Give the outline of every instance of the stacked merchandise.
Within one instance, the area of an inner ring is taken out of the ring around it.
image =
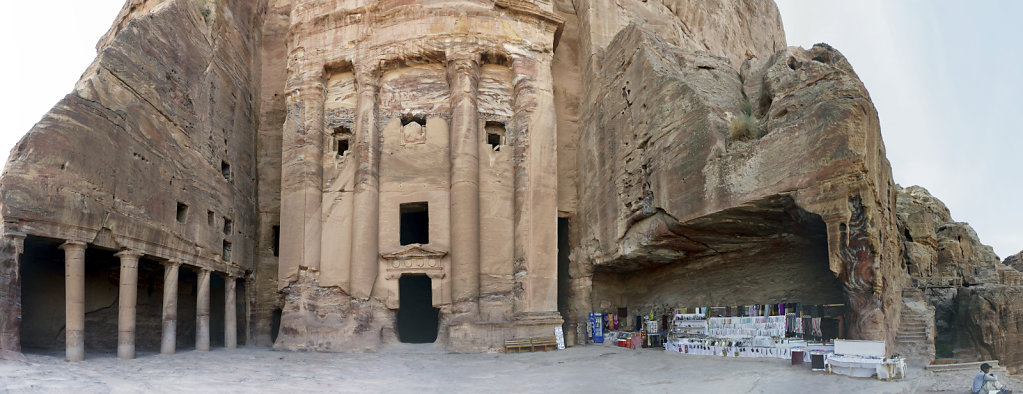
[[[755,316],[753,317],[718,317],[708,319],[707,326],[707,335],[714,338],[737,339],[760,337],[769,337],[784,338],[786,329],[786,318],[783,316]]]
[[[696,336],[705,336],[707,331],[707,321],[704,314],[675,314],[672,323],[672,327],[670,333],[672,337],[676,338]]]
[[[792,348],[785,339],[773,340],[769,338],[759,338],[744,341],[734,340],[708,339],[675,338],[665,343],[665,350],[686,354],[723,356],[724,357],[790,359]]]

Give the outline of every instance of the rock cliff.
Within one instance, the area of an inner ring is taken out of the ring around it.
[[[996,359],[1012,371],[1018,371],[1023,364],[1018,328],[1015,322],[1021,306],[1018,294],[1023,288],[1023,275],[1018,271],[1001,262],[990,247],[982,244],[975,231],[967,223],[954,221],[948,207],[919,185],[899,188],[897,216],[900,238],[904,244],[903,265],[912,279],[912,286],[921,290],[919,299],[911,301],[924,301],[930,306],[935,328],[930,344],[936,349],[936,357],[969,360]],[[905,353],[911,353],[914,347],[907,343],[900,348]]]
[[[130,0],[97,45],[98,56],[79,82],[14,148],[0,180],[0,284],[0,357],[17,358],[22,342],[59,347],[52,339],[20,329],[25,304],[36,312],[63,284],[54,273],[71,259],[55,248],[63,242],[88,246],[88,294],[102,292],[104,302],[119,301],[116,250],[142,255],[145,287],[163,287],[156,262],[194,268],[181,286],[197,316],[210,271],[228,278],[243,277],[244,333],[251,344],[291,350],[370,351],[401,338],[401,277],[418,276],[439,341],[453,351],[494,351],[505,338],[546,335],[563,320],[581,336],[587,312],[627,310],[628,317],[680,306],[715,306],[797,302],[840,307],[848,338],[881,340],[922,357],[1000,358],[1010,369],[1023,365],[1017,323],[1023,254],[1000,261],[967,224],[954,221],[947,207],[922,188],[894,186],[875,108],[847,58],[825,43],[806,49],[786,46],[780,14],[771,0],[659,0],[471,0],[342,2],[323,0]],[[160,301],[147,293],[139,303],[141,326],[159,327]],[[112,310],[91,317],[104,346],[116,346]],[[416,215],[422,238],[405,242],[406,214]],[[924,317],[935,323],[922,333],[914,330]],[[200,332],[199,316],[181,326]],[[924,335],[913,347],[899,341]]]

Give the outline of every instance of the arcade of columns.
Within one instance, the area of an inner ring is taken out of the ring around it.
[[[67,361],[80,361],[85,359],[85,252],[88,244],[78,241],[68,241],[59,246],[65,252],[66,354]],[[123,359],[135,359],[136,299],[139,259],[144,253],[128,249],[115,254],[120,260],[117,356]],[[173,354],[176,349],[176,335],[178,272],[183,263],[174,261],[164,261],[164,286],[162,320],[161,354]],[[208,268],[195,266],[198,276],[198,286],[196,328],[196,351],[210,351],[209,321],[210,317],[210,278],[213,272]],[[239,276],[225,272],[225,306],[224,323],[225,333],[224,342],[227,349],[237,348],[237,321],[235,284]],[[18,238],[19,244],[25,239],[23,235],[7,234]]]

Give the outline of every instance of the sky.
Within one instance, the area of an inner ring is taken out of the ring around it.
[[[1001,259],[1023,250],[1023,181],[1020,156],[1023,152],[1023,121],[1013,117],[1023,114],[1023,69],[1023,28],[1016,18],[1023,13],[1023,1],[883,0],[777,0],[789,45],[808,47],[826,41],[844,54],[866,86],[878,111],[882,132],[895,181],[904,186],[921,185],[947,204],[955,220],[970,223],[985,244],[992,245]],[[123,0],[50,0],[5,4],[7,19],[0,27],[5,59],[0,65],[0,83],[6,94],[0,94],[0,151],[7,152],[58,101],[69,92],[96,55],[95,45],[124,4]]]

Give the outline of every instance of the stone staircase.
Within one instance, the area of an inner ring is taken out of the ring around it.
[[[935,357],[934,338],[935,334],[934,319],[934,308],[925,301],[922,290],[918,288],[904,288],[903,293],[903,305],[899,327],[895,340],[896,351],[905,357],[913,364],[920,365],[928,365]]]

